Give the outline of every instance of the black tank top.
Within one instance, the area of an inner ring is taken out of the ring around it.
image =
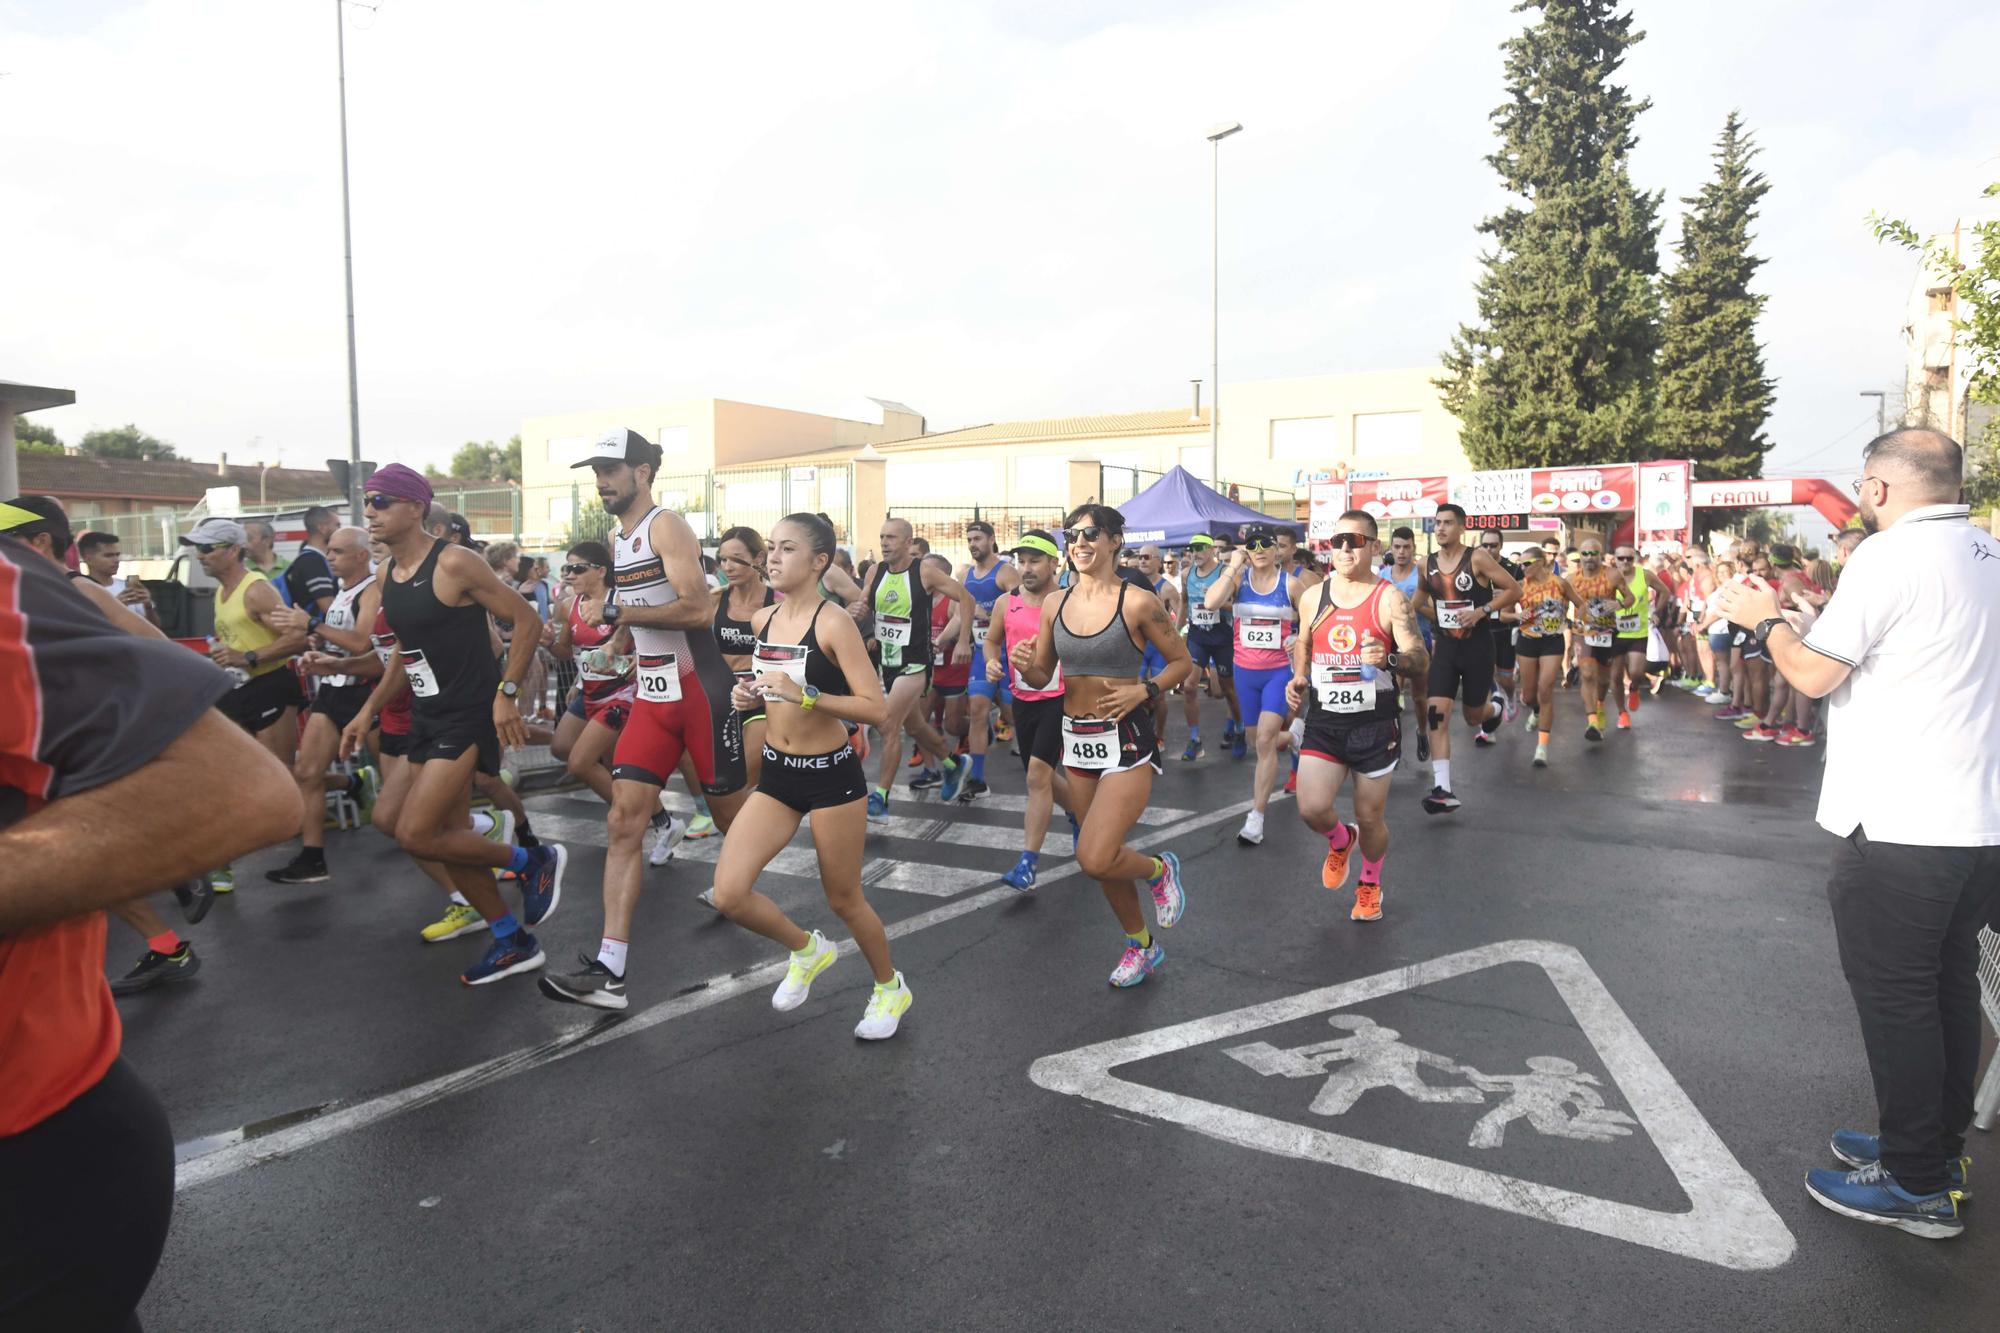
[[[805,683],[828,695],[848,695],[852,693],[843,670],[832,656],[821,648],[815,631],[821,615],[828,605],[824,600],[818,602],[803,638],[795,644],[783,644],[768,638],[771,621],[775,620],[775,613],[765,621],[765,632],[756,637],[755,644],[770,649],[784,650],[803,647]]]
[[[725,656],[740,656],[752,653],[757,642],[751,619],[733,619],[729,614],[731,591],[725,588],[718,593],[718,603],[714,621],[714,632],[721,651]],[[775,603],[775,592],[766,585],[762,606],[768,607]]]
[[[489,719],[501,673],[489,639],[487,613],[477,602],[458,607],[445,606],[436,598],[434,586],[437,560],[446,542],[436,541],[408,581],[396,578],[393,559],[386,565],[381,578],[381,609],[396,637],[411,685],[413,713],[424,719],[456,718]]]
[[[1489,582],[1473,570],[1474,554],[1472,548],[1462,548],[1460,561],[1451,575],[1447,576],[1440,567],[1437,552],[1427,556],[1424,572],[1425,584],[1434,602],[1470,602],[1473,607],[1484,607],[1491,601],[1493,590]],[[1440,625],[1439,632],[1454,638],[1465,638],[1478,628],[1445,629]]]

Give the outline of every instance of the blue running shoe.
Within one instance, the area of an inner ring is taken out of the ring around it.
[[[1832,1154],[1852,1168],[1862,1168],[1874,1165],[1880,1160],[1880,1141],[1878,1136],[1843,1129],[1834,1131],[1830,1144]],[[1961,1156],[1950,1160],[1947,1164],[1951,1188],[1959,1193],[1961,1203],[1973,1197],[1967,1184],[1970,1162],[1970,1156]]]
[[[496,939],[482,959],[460,977],[462,984],[469,986],[486,984],[508,976],[541,968],[546,959],[534,936],[522,929],[506,939]]]
[[[1877,1162],[1850,1172],[1822,1169],[1809,1170],[1805,1179],[1809,1194],[1824,1207],[1839,1214],[1876,1225],[1889,1226],[1926,1239],[1942,1240],[1957,1237],[1964,1230],[1957,1206],[1957,1191],[1948,1190],[1922,1196],[1912,1195],[1896,1184],[1893,1177]]]
[[[529,860],[521,877],[524,922],[530,927],[538,926],[552,916],[560,901],[562,880],[568,857],[566,847],[560,844],[544,843],[529,850]]]
[[[886,822],[888,815],[888,804],[886,799],[879,791],[871,790],[868,795],[867,802],[866,817],[869,822],[879,823]]]
[[[926,790],[939,785],[943,782],[943,775],[936,769],[926,767],[921,769],[910,781],[908,785],[912,791]]]
[[[1203,758],[1205,754],[1205,749],[1198,741],[1190,739],[1180,757],[1182,761],[1191,762]]]
[[[1247,741],[1245,732],[1240,731],[1234,736],[1231,746],[1232,758],[1239,760],[1245,758],[1247,750]]]
[[[1037,854],[1024,851],[1014,867],[1002,877],[1002,882],[1019,892],[1030,892],[1035,887],[1037,868]]]
[[[1149,882],[1148,887],[1156,908],[1155,923],[1162,929],[1172,928],[1184,914],[1186,897],[1181,879],[1179,859],[1175,853],[1168,851],[1160,855],[1162,867],[1160,874]]]
[[[1066,810],[1065,813],[1072,830],[1073,853],[1076,842],[1080,840],[1080,825],[1074,813]]]
[[[942,802],[949,803],[957,801],[970,772],[970,763],[960,759],[945,770],[938,796]]]

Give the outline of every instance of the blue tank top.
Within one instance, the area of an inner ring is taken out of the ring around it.
[[[1399,579],[1393,576],[1393,564],[1383,566],[1379,572],[1380,576],[1399,590],[1408,601],[1413,610],[1416,606],[1415,593],[1422,567],[1413,561],[1409,574],[1405,578]],[[1419,615],[1418,623],[1428,651],[1433,641],[1431,621]]]
[[[998,579],[1000,572],[1010,563],[1003,559],[996,562],[990,572],[983,576],[976,574],[974,566],[968,566],[968,574],[962,583],[975,604],[978,620],[989,619],[992,608],[1001,595]]]
[[[1208,590],[1216,583],[1225,571],[1226,566],[1219,560],[1211,572],[1204,576],[1198,569],[1191,567],[1185,575],[1185,588],[1188,604],[1188,613],[1191,617],[1194,611],[1202,608]],[[1218,614],[1218,626],[1226,623],[1230,616],[1226,609]],[[1213,631],[1200,630],[1196,632],[1208,633]]]

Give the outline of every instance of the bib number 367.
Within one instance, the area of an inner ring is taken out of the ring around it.
[[[677,658],[674,654],[648,655],[639,656],[637,673],[638,683],[637,697],[644,702],[663,703],[678,702],[681,698]]]

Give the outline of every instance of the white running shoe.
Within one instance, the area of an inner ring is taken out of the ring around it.
[[[687,834],[690,822],[677,815],[670,814],[666,825],[659,830],[648,856],[648,864],[656,867],[664,864],[673,858],[677,847]]]
[[[886,986],[878,983],[873,990],[863,1017],[855,1029],[855,1036],[862,1040],[882,1040],[893,1036],[898,1028],[901,1016],[911,1007],[913,997],[901,973],[896,971],[892,985]]]
[[[1265,817],[1263,813],[1253,810],[1247,814],[1242,828],[1237,835],[1238,844],[1249,846],[1260,845],[1263,840]]]
[[[811,983],[837,959],[838,949],[816,929],[811,934],[807,948],[791,954],[787,975],[773,994],[771,1003],[775,1010],[788,1011],[797,1008],[808,999]]]
[[[498,846],[510,846],[514,843],[515,817],[511,812],[496,808],[486,811],[492,821],[491,826],[481,835]]]

